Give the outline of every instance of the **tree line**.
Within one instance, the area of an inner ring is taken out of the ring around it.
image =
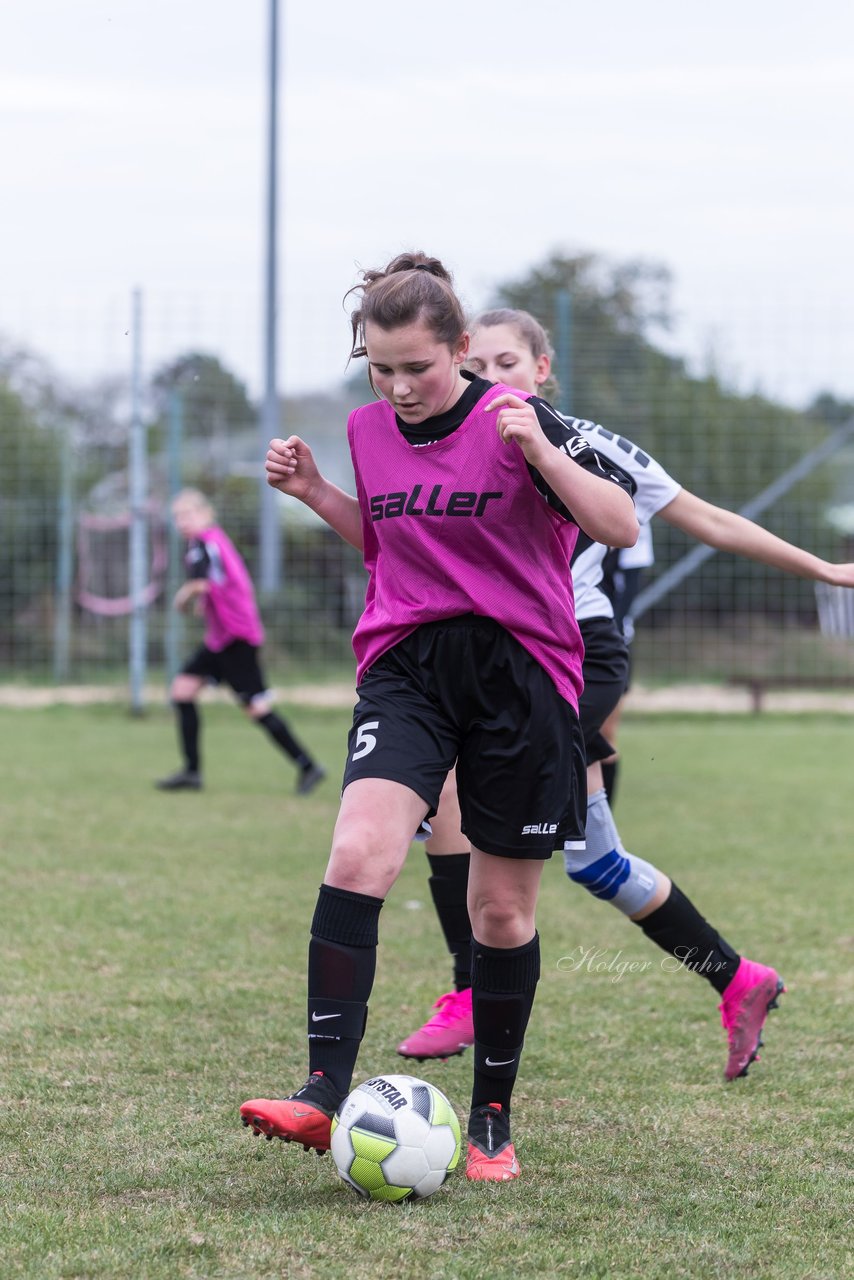
[[[570,386],[563,388],[562,407],[629,437],[648,450],[689,490],[736,510],[854,412],[854,404],[824,391],[800,411],[732,387],[718,371],[692,372],[684,359],[666,350],[665,338],[673,324],[669,272],[661,265],[639,261],[611,263],[596,255],[554,253],[520,277],[498,285],[491,305],[527,308],[557,337],[562,299],[570,298],[572,323],[568,365]],[[0,661],[9,663],[25,639],[29,657],[49,648],[51,603],[56,574],[57,520],[64,465],[72,466],[76,506],[107,512],[127,505],[128,389],[124,378],[106,379],[86,388],[69,388],[38,355],[0,344],[0,580],[4,601],[0,624]],[[256,551],[258,474],[257,408],[243,383],[216,354],[189,350],[158,368],[145,387],[152,491],[166,497],[176,404],[181,414],[181,479],[204,488],[227,517],[229,526],[251,565]],[[328,531],[300,524],[288,533],[284,617],[310,606],[344,636],[349,628],[355,563],[330,551]],[[850,558],[845,535],[822,515],[849,498],[854,469],[847,458],[836,467],[820,467],[764,519],[772,530],[829,558]],[[289,397],[282,404],[283,429],[309,438],[323,468],[346,487],[350,470],[344,428],[348,410],[371,396],[362,370],[325,394]],[[723,587],[711,572],[694,585],[705,609],[722,611],[751,607],[758,568],[746,566]],[[657,563],[664,567],[687,549],[683,535],[662,525],[656,543]]]

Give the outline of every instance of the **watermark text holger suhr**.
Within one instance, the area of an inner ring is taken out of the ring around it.
[[[572,973],[609,974],[613,983],[619,982],[626,974],[646,973],[658,965],[663,972],[674,973],[684,969],[703,975],[716,971],[722,966],[713,960],[711,953],[701,958],[697,948],[677,948],[675,954],[663,956],[660,960],[644,959],[631,960],[625,957],[622,950],[612,952],[605,948],[587,947],[580,945],[571,952],[560,957],[556,966],[559,971]]]

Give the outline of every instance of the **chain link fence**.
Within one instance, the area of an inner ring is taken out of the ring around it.
[[[129,374],[121,371],[82,390],[70,390],[37,358],[0,343],[0,682],[33,684],[74,683],[122,685],[128,678],[130,624],[134,609],[144,609],[146,678],[164,683],[198,638],[195,623],[179,618],[169,605],[183,574],[182,551],[168,518],[170,495],[183,485],[200,487],[255,575],[257,569],[263,446],[259,436],[257,404],[220,356],[191,349],[162,363],[144,383],[141,414],[147,461],[147,498],[144,511],[131,511]],[[573,368],[571,409],[633,439],[694,493],[733,510],[745,510],[778,535],[831,561],[854,561],[854,434],[844,432],[851,409],[825,395],[804,411],[735,390],[714,373],[698,375],[642,337],[599,333],[576,307],[572,351],[558,351],[557,368]],[[647,572],[635,610],[634,679],[648,683],[772,680],[818,686],[854,683],[854,643],[849,593],[816,594],[815,585],[727,554],[706,554],[684,568],[693,544],[658,518],[653,522],[655,563]],[[295,501],[282,498],[278,505],[282,547],[280,586],[260,601],[267,632],[266,665],[274,682],[353,680],[350,636],[364,596],[365,576],[359,556]],[[371,397],[362,371],[326,392],[287,398],[282,404],[282,431],[308,439],[323,471],[344,488],[353,491],[345,426],[349,409]],[[145,582],[132,585],[130,545],[133,520],[144,524]],[[507,290],[497,301],[531,303]],[[554,308],[540,315],[555,329]]]

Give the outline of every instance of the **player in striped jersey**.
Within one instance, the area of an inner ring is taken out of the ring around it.
[[[622,695],[628,664],[626,645],[614,622],[612,605],[602,588],[602,562],[608,548],[580,535],[573,552],[572,569],[576,611],[585,647],[580,715],[588,759],[588,810],[585,851],[565,850],[568,877],[626,914],[656,944],[709,981],[721,998],[720,1013],[729,1040],[725,1079],[743,1077],[757,1054],[764,1020],[784,987],[776,970],[739,955],[662,871],[623,849],[603,785],[601,763],[612,751],[600,729]],[[635,481],[635,506],[642,525],[657,514],[708,545],[740,554],[798,576],[854,587],[854,564],[835,565],[788,543],[749,520],[711,504],[682,488],[655,459],[631,442],[591,422],[566,417],[566,429],[580,432],[602,456],[618,462]],[[454,968],[454,989],[439,998],[428,1021],[399,1045],[401,1055],[421,1060],[460,1053],[471,1041],[467,897],[467,842],[462,832],[451,775],[426,846],[431,870],[431,891]],[[483,314],[473,324],[469,368],[532,393],[549,379],[552,353],[547,333],[529,313],[504,309]]]
[[[350,1087],[373,985],[380,908],[405,859],[413,833],[436,810],[444,780],[456,761],[461,808],[471,840],[473,1077],[466,1171],[469,1180],[508,1181],[520,1173],[510,1132],[510,1101],[540,970],[535,908],[544,859],[584,838],[585,759],[576,705],[581,686],[581,643],[572,605],[569,562],[580,527],[594,538],[631,546],[638,533],[629,480],[543,403],[461,373],[469,346],[463,313],[442,263],[419,254],[403,254],[379,272],[366,272],[353,322],[353,355],[367,355],[372,384],[383,399],[354,411],[347,427],[358,497],[350,497],[321,476],[304,441],[273,441],[266,462],[269,483],[300,499],[362,553],[369,573],[365,608],[354,633],[358,691],[339,815],[312,925],[308,970],[309,1079],[287,1099],[254,1098],[241,1106],[243,1121],[255,1131],[322,1150],[328,1148],[332,1115]]]

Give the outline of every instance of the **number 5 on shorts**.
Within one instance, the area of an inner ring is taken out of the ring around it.
[[[370,753],[376,745],[376,735],[368,731],[379,728],[379,721],[373,721],[364,723],[357,728],[356,735],[356,743],[357,749],[352,753],[351,760],[355,761]]]

